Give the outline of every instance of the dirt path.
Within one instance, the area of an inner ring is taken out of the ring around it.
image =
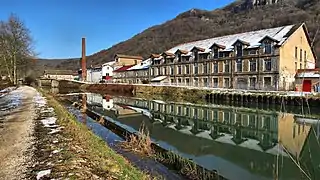
[[[15,179],[24,179],[27,168],[27,164],[31,159],[31,152],[30,148],[32,147],[33,139],[32,135],[34,127],[35,107],[34,108],[33,98],[37,92],[34,88],[23,86],[13,91],[9,94],[19,103],[18,107],[13,109],[9,114],[5,116],[3,122],[3,126],[0,130],[0,179],[4,179],[8,180]]]

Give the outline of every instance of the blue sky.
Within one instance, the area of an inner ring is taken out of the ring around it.
[[[161,24],[175,17],[182,12],[195,8],[210,10],[221,7],[233,1],[234,0],[5,0],[1,2],[0,11],[0,19],[3,20],[7,18],[10,13],[15,13],[22,19],[30,30],[35,41],[35,48],[41,58],[65,58],[80,57],[81,53],[81,37],[86,37],[87,45],[87,55],[106,49],[117,43],[128,39],[147,28],[151,26]]]

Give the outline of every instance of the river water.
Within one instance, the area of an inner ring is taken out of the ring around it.
[[[161,146],[174,151],[184,157],[191,159],[203,167],[217,171],[223,176],[232,180],[260,180],[279,179],[283,180],[304,179],[320,179],[320,147],[319,143],[320,131],[320,122],[318,118],[320,114],[320,109],[312,110],[308,116],[301,115],[299,111],[290,113],[280,112],[275,109],[239,107],[206,103],[197,104],[185,102],[176,102],[153,99],[145,99],[133,97],[113,96],[87,93],[85,99],[86,104],[88,108],[104,115],[124,125],[132,130],[138,130],[143,123],[149,130],[151,138]],[[83,95],[73,95],[69,97],[74,101],[79,101],[83,100]]]

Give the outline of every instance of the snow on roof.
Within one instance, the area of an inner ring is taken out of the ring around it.
[[[315,72],[303,72],[297,73],[297,76],[295,77],[304,78],[320,78],[320,74],[319,73],[314,71]]]
[[[244,41],[250,43],[250,47],[252,47],[260,45],[259,41],[267,36],[276,40],[279,41],[278,45],[280,45],[287,39],[286,34],[290,32],[290,30],[296,25],[287,25],[289,26],[285,26],[267,29],[236,34],[229,35],[218,37],[203,40],[187,43],[179,45],[170,49],[168,52],[173,53],[177,51],[178,49],[183,50],[191,51],[191,50],[194,46],[203,48],[207,51],[214,43],[222,45],[227,47],[224,49],[232,50],[233,48],[232,44],[233,44],[238,40]]]
[[[164,58],[161,56],[153,59],[156,60],[160,60]]]
[[[115,64],[117,62],[114,61],[110,61],[112,62],[108,62],[101,65],[103,66],[107,66],[107,65],[111,66]]]
[[[159,76],[157,77],[150,80],[152,81],[161,81],[167,78],[169,76]]]
[[[151,58],[149,58],[145,60],[139,64],[136,65],[126,70],[139,70],[148,69],[151,65],[152,63]]]

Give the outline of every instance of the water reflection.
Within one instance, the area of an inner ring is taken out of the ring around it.
[[[88,123],[87,122],[87,116],[86,112],[87,108],[87,94],[82,94],[81,100],[82,104],[81,102],[82,106],[81,107],[82,118],[81,122],[84,124]]]
[[[50,92],[53,94],[59,94],[59,88],[50,88]],[[48,89],[49,91],[49,88]]]
[[[258,109],[244,108],[238,108],[219,105],[204,105],[174,102],[166,102],[158,100],[148,100],[135,98],[102,96],[95,94],[88,94],[87,97],[88,108],[91,108],[137,130],[143,122],[149,129],[151,137],[161,145],[167,148],[175,151],[188,158],[192,159],[206,168],[218,170],[221,174],[230,179],[302,179],[309,179],[316,179],[320,177],[320,172],[319,167],[320,161],[320,157],[318,152],[320,148],[319,143],[319,127],[318,120],[288,113],[282,113]],[[298,163],[293,163],[295,159]],[[297,166],[301,166],[301,171]]]

